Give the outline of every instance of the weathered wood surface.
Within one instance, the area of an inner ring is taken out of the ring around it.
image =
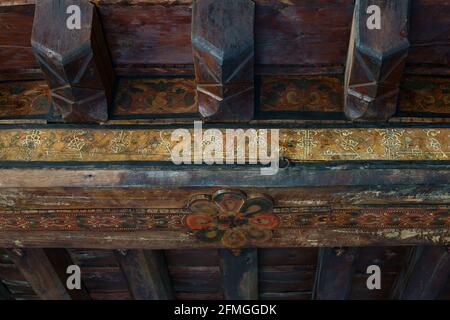
[[[115,253],[117,259],[126,278],[134,299],[139,300],[169,300],[174,298],[174,296],[166,263],[165,262],[164,253],[160,251],[130,250],[116,250]]]
[[[0,247],[31,247],[36,248],[49,247],[113,249],[117,248],[136,249],[186,249],[194,247],[198,249],[205,248],[225,248],[220,242],[207,243],[199,240],[189,232],[183,231],[159,231],[153,232],[145,231],[123,232],[97,232],[89,231],[73,232],[61,231],[57,232],[41,231],[26,232],[14,231],[5,231],[0,233]],[[319,228],[310,228],[284,229],[280,232],[275,230],[272,241],[251,247],[277,248],[290,247],[319,247],[352,246],[370,246],[375,245],[384,246],[407,245],[444,245],[450,242],[450,232],[446,229],[405,229],[391,228],[379,230],[374,230],[351,228]]]
[[[51,96],[57,119],[60,118],[65,122],[77,123],[106,121],[108,117],[108,106],[112,100],[112,89],[115,77],[99,18],[94,5],[87,1],[63,1],[41,0],[36,5],[32,36],[31,40],[33,51],[51,90]],[[77,5],[80,9],[80,28],[71,29],[65,24],[69,16],[66,12],[70,5]],[[52,15],[51,21],[47,18]]]
[[[252,0],[233,0],[225,1],[203,0],[195,0],[193,6],[192,29],[192,42],[197,86],[198,104],[199,113],[208,120],[221,121],[248,121],[253,118],[254,108],[254,16],[255,6]]]
[[[392,117],[397,111],[397,106],[399,91],[399,86],[409,47],[408,35],[409,23],[409,12],[410,2],[406,0],[398,2],[390,2],[378,0],[356,0],[355,9],[345,74],[345,113],[349,119],[363,121],[386,120]]]
[[[358,248],[346,248],[341,247],[337,248],[324,248],[320,249],[319,254],[315,286],[313,295],[313,299],[324,300],[343,300],[347,299],[351,291],[352,279],[354,272],[354,263],[357,258],[358,252]]]
[[[331,1],[323,0],[313,2],[300,0],[282,1],[257,0],[255,19],[255,61],[258,66],[255,71],[260,74],[266,66],[270,68],[269,72],[279,73],[276,69],[280,67],[284,74],[302,74],[314,73],[327,67],[331,70],[343,67],[348,47],[354,0]],[[175,74],[186,73],[187,64],[193,75],[193,61],[190,34],[191,27],[192,1],[183,1],[135,2],[133,6],[120,2],[96,1],[105,30],[106,38],[110,47],[116,71],[121,74],[134,75],[158,71],[163,74],[169,70]],[[448,3],[444,1],[417,0],[412,2],[411,11],[411,27],[410,34],[411,48],[407,61],[407,70],[423,73],[437,72],[448,75],[449,55],[449,46]],[[33,58],[30,43],[34,4],[24,5],[0,6],[0,27],[10,31],[0,36],[0,45],[2,49],[0,53],[0,78],[6,70],[10,70],[8,78],[13,76],[25,78],[36,77],[37,64]],[[307,68],[314,65],[319,67]]]
[[[450,256],[449,247],[434,247],[422,246],[411,249],[411,253],[406,265],[398,278],[392,294],[392,299],[413,300],[433,300],[438,298],[450,281]]]
[[[244,249],[234,253],[232,251],[223,249],[225,250],[220,250],[220,262],[222,281],[222,285],[224,292],[225,298],[229,300],[257,300],[259,296],[258,289],[258,255],[256,249]]]
[[[44,300],[70,300],[71,297],[66,288],[66,283],[61,280],[46,254],[43,249],[37,249],[28,248],[26,249],[14,249],[8,250],[9,257],[13,260],[15,264],[19,269],[25,278],[31,285],[40,298]]]

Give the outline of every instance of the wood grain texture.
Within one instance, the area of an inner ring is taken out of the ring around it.
[[[36,6],[31,43],[36,57],[51,89],[51,95],[57,118],[61,117],[64,122],[101,122],[108,119],[108,107],[112,99],[112,88],[114,81],[114,73],[97,11],[94,5],[86,1],[58,1],[42,0]],[[68,17],[66,10],[69,6],[74,4],[79,6],[81,10],[81,29],[70,30],[65,24]],[[55,18],[50,23],[48,19],[49,14]]]
[[[345,112],[348,118],[361,121],[386,120],[396,114],[400,82],[410,44],[408,40],[409,16],[409,1],[391,2],[372,0],[357,0],[355,4],[353,23],[345,75]],[[379,26],[369,28],[371,18],[377,19],[377,12],[366,12],[374,4],[379,10]]]
[[[254,106],[254,45],[253,32],[255,7],[253,2],[249,0],[231,0],[227,1],[195,0],[193,6],[192,29],[192,40],[197,87],[199,113],[209,120],[222,121],[248,121],[253,118]]]
[[[314,299],[323,300],[343,300],[347,299],[351,291],[352,279],[354,272],[354,263],[357,258],[358,252],[358,248],[322,248],[319,252],[319,257],[316,275],[315,287],[313,297]]]
[[[163,252],[159,251],[129,250],[116,250],[115,253],[117,259],[126,278],[134,299],[139,300],[165,300],[174,299],[174,295],[168,271]]]
[[[296,0],[285,1],[271,0],[256,0],[255,25],[255,61],[258,66],[280,67],[284,74],[312,74],[325,66],[342,68],[345,63],[350,32],[354,0],[331,1],[327,0],[312,1]],[[93,1],[97,4],[105,30],[105,35],[110,46],[116,71],[128,75],[137,75],[147,68],[152,72],[168,70],[175,74],[182,74],[186,72],[185,65],[190,65],[191,71],[193,62],[190,34],[192,9],[192,1],[134,1],[128,4],[121,1]],[[444,1],[417,0],[412,2],[410,39],[411,47],[407,62],[407,70],[424,74],[436,72],[448,75],[450,33],[447,14],[450,4]],[[33,2],[16,1],[16,5],[7,5],[0,7],[0,24],[4,23],[10,32],[0,37],[0,71],[0,78],[4,70],[13,70],[8,77],[14,75],[27,79],[36,75],[29,72],[35,70],[39,67],[34,59],[29,42],[31,32],[34,6]]]
[[[392,299],[413,300],[433,300],[437,299],[446,287],[450,280],[450,255],[448,247],[424,247],[422,246],[411,249],[409,258],[401,274],[400,273],[395,286],[392,292]]]
[[[258,290],[258,264],[257,249],[243,249],[236,255],[232,252],[228,250],[220,250],[220,263],[223,289],[225,298],[229,300],[257,300],[259,295]]]
[[[179,249],[224,248],[220,243],[209,243],[201,242],[185,232],[170,231],[166,232],[150,232],[146,231],[128,232],[39,232],[15,232],[0,232],[0,246],[5,247],[31,247],[35,248],[50,247],[109,249],[123,248],[128,249]],[[444,245],[450,241],[450,232],[446,230],[426,230],[410,229],[400,230],[396,229],[372,230],[365,230],[342,228],[325,229],[321,228],[306,228],[304,229],[287,229],[280,233],[275,233],[273,242],[265,243],[263,247],[273,248],[294,247],[314,247],[367,246],[376,245],[385,246],[408,245]]]
[[[42,300],[71,300],[71,297],[65,286],[65,282],[62,282],[43,249],[34,249],[29,248],[25,249],[14,249],[8,250],[9,257],[12,259],[23,275],[30,284]]]

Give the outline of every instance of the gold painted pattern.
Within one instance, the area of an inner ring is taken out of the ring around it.
[[[61,129],[41,128],[43,129],[0,129],[0,161],[48,161],[53,162],[72,161],[171,161],[171,151],[178,141],[171,141],[172,129]],[[449,160],[450,154],[449,140],[450,128],[391,128],[387,129],[367,128],[338,129],[328,128],[326,129],[280,129],[280,155],[292,161],[377,160]],[[253,142],[257,144],[261,142],[270,144],[270,139],[262,141],[260,136],[255,136]],[[225,146],[225,131],[221,130],[224,136],[223,146]],[[224,149],[224,158],[226,154]]]

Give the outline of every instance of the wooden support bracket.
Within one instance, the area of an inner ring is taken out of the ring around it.
[[[399,1],[373,0],[356,0],[353,22],[345,75],[345,113],[349,119],[364,121],[388,120],[396,113],[400,82],[409,48],[408,33],[409,0]]]
[[[253,118],[254,110],[254,38],[253,33],[255,4],[249,0],[229,0],[225,1],[205,0],[196,0],[193,7],[192,30],[192,42],[194,53],[194,58],[198,98],[198,108],[201,115],[209,120],[227,122],[248,121]]]
[[[115,77],[111,60],[103,34],[101,24],[95,6],[87,0],[41,0],[36,3],[31,44],[35,55],[50,87],[55,116],[55,120],[74,123],[96,123],[106,121],[108,117],[108,106],[112,100],[112,89]]]

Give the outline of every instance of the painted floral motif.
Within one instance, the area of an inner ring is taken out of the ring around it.
[[[259,244],[272,240],[272,230],[277,227],[280,221],[278,216],[273,213],[273,203],[271,199],[264,195],[256,195],[249,198],[243,191],[227,190],[220,190],[211,197],[204,195],[199,196],[192,199],[189,205],[190,214],[185,217],[185,223],[188,228],[192,230],[197,238],[202,241],[212,242],[221,241],[224,246],[230,248],[240,248],[248,244]]]

